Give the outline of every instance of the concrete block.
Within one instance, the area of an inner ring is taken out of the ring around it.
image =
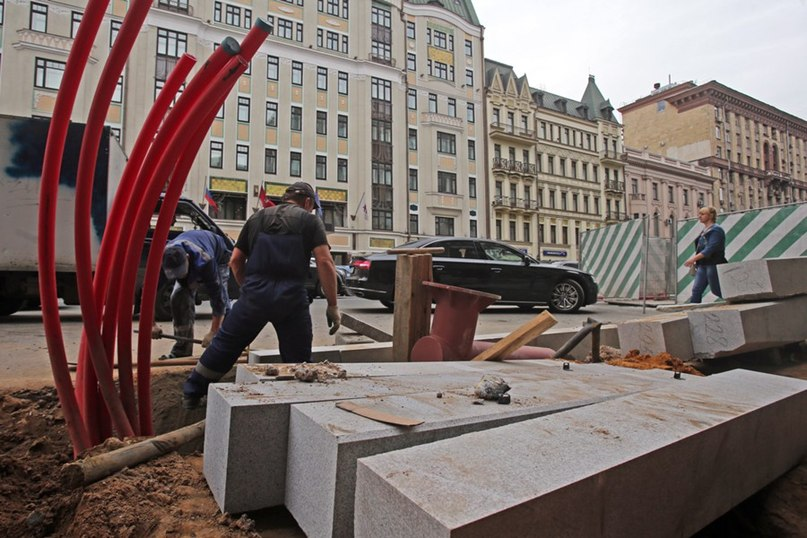
[[[789,258],[762,259],[723,264],[718,266],[718,272],[722,294],[724,299],[731,302],[755,301],[777,299],[807,294],[807,281],[804,277],[807,273],[807,257],[793,257]]]
[[[665,352],[683,360],[690,360],[693,356],[693,351],[688,318],[685,313],[652,316],[628,322],[617,325],[619,340],[619,348],[626,354],[629,350],[638,349],[641,353],[654,355]]]
[[[623,376],[612,368],[610,374],[595,377],[591,373],[605,369],[599,364],[600,368],[581,369],[561,378],[559,370],[540,369],[531,371],[532,376],[504,376],[511,388],[512,403],[508,406],[486,401],[484,405],[474,405],[475,397],[468,391],[446,391],[439,400],[433,392],[413,395],[354,400],[356,404],[403,416],[425,420],[423,424],[407,429],[377,422],[337,408],[333,402],[327,402],[293,405],[291,410],[286,488],[286,506],[308,537],[353,537],[353,504],[355,489],[356,462],[358,458],[440,440],[600,402],[632,392],[668,386],[678,383],[671,375],[656,379],[650,376]],[[703,381],[696,378],[694,384]]]
[[[362,343],[357,344],[312,347],[312,362],[322,362],[326,360],[333,362],[392,362],[391,343]],[[275,349],[268,350],[252,350],[247,358],[250,364],[277,363],[282,362],[279,350]]]
[[[807,339],[807,295],[779,301],[725,305],[688,312],[694,357],[699,358],[714,358],[785,345]]]
[[[800,462],[807,450],[807,381],[734,369],[693,383],[685,381],[667,388],[648,391],[507,426],[360,459],[357,468],[354,528],[357,537],[598,536],[690,536]]]

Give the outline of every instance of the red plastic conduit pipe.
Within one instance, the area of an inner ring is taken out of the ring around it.
[[[215,77],[228,60],[238,52],[238,43],[232,39],[225,39],[190,82],[160,129],[145,160],[136,181],[140,195],[140,204],[131,204],[127,209],[124,225],[129,231],[128,242],[120,242],[116,255],[116,261],[125,260],[121,268],[120,285],[118,291],[118,361],[131,361],[132,345],[131,337],[133,297],[138,265],[149,222],[163,184],[154,178],[154,171],[162,160],[169,141],[204,89]],[[179,155],[167,155],[175,162]],[[144,311],[141,300],[141,320]],[[152,311],[148,317],[154,316]],[[150,434],[147,430],[142,434]]]
[[[102,337],[108,358],[113,356],[115,343],[118,299],[117,290],[120,280],[120,271],[111,270],[116,266],[116,260],[113,255],[117,245],[123,232],[123,217],[126,210],[126,206],[130,204],[132,192],[138,192],[135,182],[145,156],[159,126],[174,97],[196,61],[193,56],[184,54],[169,75],[149,112],[132,149],[122,175],[121,180],[107,222],[107,229],[103,238],[96,268],[94,287],[96,303],[103,302],[103,316]]]
[[[149,372],[151,349],[150,328],[153,321],[153,314],[162,256],[175,209],[183,188],[185,179],[207,131],[218,110],[240,75],[246,70],[249,62],[240,56],[232,59],[220,74],[220,78],[205,91],[177,132],[194,133],[191,137],[174,137],[169,145],[167,154],[179,154],[183,156],[173,171],[154,232],[148,258],[142,296],[138,341],[138,386],[149,387],[148,379],[141,379],[141,371]],[[150,409],[150,392],[145,394],[139,390],[139,396],[144,403],[141,412],[141,427],[151,427],[151,417],[146,417],[147,409]],[[171,164],[167,160],[158,167],[155,175],[158,179],[169,174]]]
[[[75,455],[90,446],[90,438],[83,422],[73,389],[72,381],[69,372],[59,316],[55,264],[55,228],[58,187],[64,145],[71,114],[83,72],[96,35],[104,16],[108,0],[89,0],[81,23],[70,51],[57,97],[49,129],[44,159],[39,203],[38,228],[38,242],[39,284],[44,326],[54,380]]]
[[[93,265],[90,235],[92,194],[95,168],[100,140],[107,111],[123,68],[151,5],[150,0],[134,0],[124,20],[101,74],[91,105],[82,141],[77,173],[74,235],[76,256],[76,276],[84,329],[82,336],[82,350],[87,351],[103,398],[119,437],[133,436],[138,428],[131,368],[119,367],[120,398],[114,384],[111,356],[108,357],[102,340],[99,321],[101,317],[103,301],[96,303],[93,282]],[[84,394],[96,394],[96,384],[86,377],[81,389]],[[90,435],[98,432],[98,424],[88,424]],[[79,357],[78,364],[86,367],[87,357],[85,353]],[[107,222],[107,231],[112,233],[111,226]]]

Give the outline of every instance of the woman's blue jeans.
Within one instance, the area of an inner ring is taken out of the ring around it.
[[[701,303],[703,294],[708,283],[711,292],[722,299],[722,294],[718,277],[717,265],[699,265],[695,274],[692,289],[692,294],[688,302],[691,303]]]

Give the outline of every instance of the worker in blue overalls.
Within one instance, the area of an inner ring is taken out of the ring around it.
[[[187,409],[198,407],[210,383],[217,381],[230,370],[243,350],[260,332],[268,322],[272,322],[278,337],[280,354],[283,362],[308,362],[311,357],[313,333],[305,282],[312,253],[315,259],[320,282],[327,300],[326,318],[332,335],[338,330],[342,319],[337,305],[337,274],[322,220],[311,212],[319,207],[314,189],[307,182],[296,182],[287,188],[283,197],[284,204],[259,210],[250,217],[239,235],[230,263],[230,268],[241,289],[240,297],[213,340],[183,385],[183,406]]]
[[[210,329],[202,339],[202,347],[207,347],[212,341],[230,307],[227,287],[229,276],[229,263],[231,251],[223,236],[205,230],[191,230],[180,234],[166,246],[163,254],[162,267],[167,278],[176,280],[170,299],[174,336],[179,337],[169,354],[163,355],[161,359],[192,356],[194,331],[196,293],[199,286],[203,285],[209,295],[213,314]],[[162,338],[162,329],[155,323],[152,328],[152,338]]]

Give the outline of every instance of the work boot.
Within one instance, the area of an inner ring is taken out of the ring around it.
[[[202,396],[184,394],[182,398],[182,405],[183,409],[188,410],[192,410],[200,408],[202,405]]]

